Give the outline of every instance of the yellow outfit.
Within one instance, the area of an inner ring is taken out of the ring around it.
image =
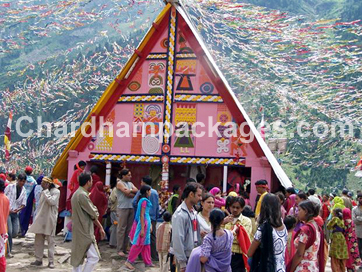
[[[259,214],[260,214],[262,201],[264,197],[268,192],[264,192],[260,197],[258,202],[257,205],[255,212],[255,218],[258,218]]]
[[[239,218],[235,221],[227,223],[224,227],[227,231],[228,230],[232,231],[237,224],[242,225],[245,229],[250,239],[251,242],[253,238],[252,235],[252,223],[250,219],[240,214]],[[232,248],[232,252],[235,253],[242,254],[242,252],[239,245],[237,237],[235,232],[233,232],[234,238]]]

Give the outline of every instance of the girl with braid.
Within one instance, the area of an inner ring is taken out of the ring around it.
[[[231,249],[233,241],[233,235],[231,231],[222,229],[221,226],[225,216],[223,211],[219,209],[215,208],[210,213],[209,219],[211,224],[211,233],[207,234],[204,239],[202,245],[194,249],[192,252],[187,265],[186,272],[201,272],[202,266],[203,266],[205,272],[231,272],[231,266],[230,268],[231,258]]]

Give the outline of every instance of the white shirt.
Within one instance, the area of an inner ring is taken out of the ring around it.
[[[26,206],[27,202],[26,190],[25,190],[24,186],[22,187],[20,195],[18,199],[16,199],[16,190],[17,192],[16,186],[18,185],[14,184],[9,184],[5,189],[5,194],[8,198],[10,203],[10,211],[13,210],[19,209],[22,205]]]
[[[209,233],[211,232],[211,223],[207,222],[200,212],[200,213],[197,214],[197,218],[200,225],[200,231],[203,231]]]
[[[284,225],[284,229],[279,231],[274,228],[273,229],[272,231],[273,241],[274,252],[276,265],[276,269],[275,271],[281,272],[285,272],[286,270],[285,257],[286,245],[287,247],[288,233],[286,228]],[[262,236],[261,227],[258,227],[258,228],[255,234],[254,239],[258,241],[261,241]]]
[[[321,206],[321,202],[319,198],[315,195],[312,195],[307,198],[314,203],[321,208],[322,204]]]

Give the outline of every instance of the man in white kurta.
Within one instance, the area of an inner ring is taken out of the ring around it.
[[[56,226],[58,215],[58,207],[59,203],[60,191],[56,187],[52,179],[48,177],[43,177],[41,185],[43,189],[40,197],[38,211],[33,224],[28,231],[35,234],[35,242],[34,244],[36,261],[30,264],[37,266],[42,266],[42,263],[45,238],[48,242],[48,258],[49,262],[48,267],[50,268],[54,268],[54,258],[55,238]]]

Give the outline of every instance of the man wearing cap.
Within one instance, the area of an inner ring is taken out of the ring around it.
[[[268,192],[268,184],[266,180],[258,180],[255,184],[257,192],[260,196],[258,202],[257,200],[257,204],[255,212],[255,218],[258,218],[259,214],[260,214],[261,206],[262,201],[264,197]]]
[[[59,202],[60,192],[57,188],[57,185],[54,184],[52,179],[48,177],[43,177],[41,184],[43,190],[40,197],[38,211],[33,224],[28,231],[35,234],[35,241],[34,245],[36,261],[31,263],[31,265],[42,266],[42,262],[44,249],[44,244],[45,238],[48,242],[48,261],[49,259],[48,268],[54,268],[54,259],[55,237],[56,226],[58,214],[58,206]]]

